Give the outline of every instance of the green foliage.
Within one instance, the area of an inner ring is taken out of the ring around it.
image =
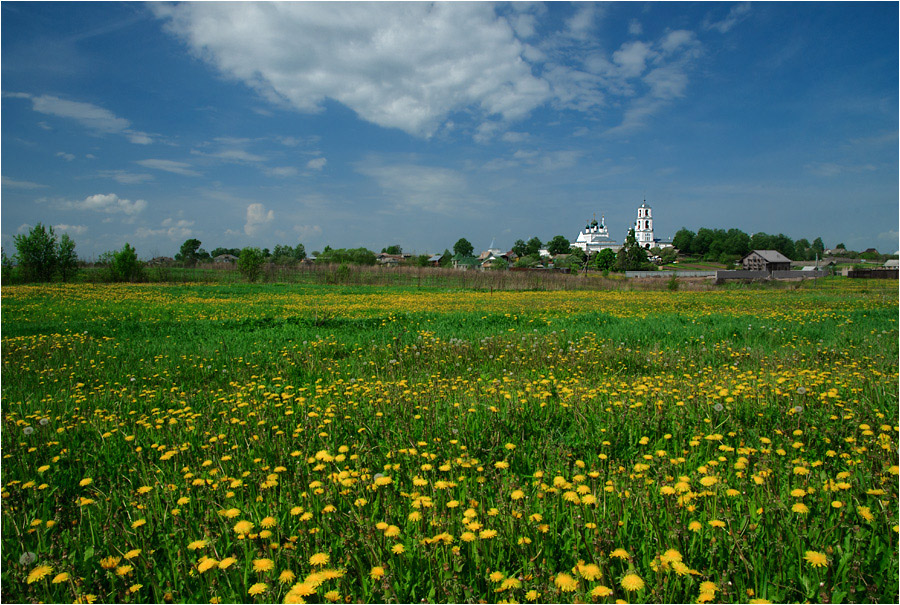
[[[624,246],[619,251],[616,256],[616,262],[614,266],[614,270],[619,272],[630,271],[651,271],[656,269],[655,265],[649,262],[647,251],[637,241],[634,234],[634,228],[629,230]]]
[[[541,258],[535,254],[536,255],[528,255],[522,256],[517,259],[514,266],[518,268],[532,268],[537,266],[541,264]]]
[[[453,245],[453,253],[462,256],[472,256],[474,249],[473,245],[465,238],[461,238]]]
[[[441,262],[440,260],[439,266],[444,268],[451,267],[453,259],[453,254],[447,249],[445,249],[442,255]]]
[[[333,249],[327,245],[320,255],[316,258],[316,262],[321,264],[328,263],[341,264],[374,265],[377,259],[375,253],[365,248],[343,249],[345,248]]]
[[[100,255],[98,262],[103,268],[101,274],[102,280],[110,282],[136,282],[143,281],[146,277],[144,265],[138,258],[135,249],[128,242],[119,251],[107,251]]]
[[[525,241],[521,239],[517,239],[513,245],[511,249],[518,257],[522,257],[528,254],[527,250],[527,246]]]
[[[226,254],[231,255],[237,257],[240,255],[240,248],[227,248],[219,247],[214,249],[209,253],[211,258],[214,258]]]
[[[262,267],[265,262],[265,258],[262,251],[258,248],[254,247],[247,247],[242,249],[237,263],[238,269],[243,276],[251,283],[255,282],[259,277],[262,271]]]
[[[381,250],[382,253],[393,255],[402,255],[402,249],[399,244],[395,244],[386,247]]]
[[[695,236],[694,232],[683,227],[675,235],[672,242],[674,247],[675,248],[686,254],[692,252],[692,243]]]
[[[570,244],[569,239],[562,235],[555,235],[547,244],[547,251],[553,256],[560,254],[565,254],[569,252]]]
[[[16,259],[25,281],[48,282],[52,280],[57,270],[59,259],[58,245],[52,226],[47,226],[39,223],[27,234],[19,234],[14,237],[14,242],[17,250]]]
[[[203,255],[200,251],[201,241],[195,238],[188,239],[181,245],[180,250],[175,256],[175,260],[182,263],[187,266],[193,266],[200,260]]]
[[[593,261],[596,268],[602,271],[607,271],[614,268],[616,261],[616,254],[611,248],[605,248],[596,254]]]
[[[494,260],[491,267],[492,270],[507,270],[509,267],[509,262],[502,258]]]
[[[540,239],[535,236],[529,239],[526,245],[525,249],[526,255],[539,255],[540,251],[543,246],[543,244]]]
[[[667,289],[670,291],[677,291],[679,286],[679,282],[678,282],[676,274],[672,273],[667,283]]]
[[[58,269],[63,282],[67,282],[74,278],[78,270],[78,258],[75,249],[75,243],[66,232],[60,238],[57,252],[58,256]]]

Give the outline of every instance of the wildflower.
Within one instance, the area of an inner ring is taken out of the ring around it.
[[[805,514],[809,513],[809,509],[806,505],[801,502],[793,504],[791,509],[794,513]]]
[[[838,509],[842,507],[843,507],[843,503],[840,501],[836,500],[831,502],[831,506],[834,508]]]
[[[379,579],[384,576],[385,572],[384,568],[380,566],[373,566],[369,574],[371,579],[375,580]]]
[[[539,592],[535,590],[531,590],[527,592],[525,596],[527,600],[532,602],[537,600],[540,596]]]
[[[602,573],[598,565],[592,564],[588,564],[584,565],[577,565],[577,573],[589,581],[594,581],[602,577]]]
[[[572,592],[576,590],[579,582],[566,573],[560,573],[555,577],[554,583],[561,592]]]
[[[118,567],[117,567],[115,571],[118,576],[123,577],[129,573],[133,570],[133,566],[129,565],[123,565]]]
[[[717,590],[717,586],[713,582],[709,581],[703,581],[700,586],[700,593],[708,593],[714,595]]]
[[[139,556],[142,551],[141,549],[132,549],[125,554],[124,557],[126,560],[130,560]]]
[[[137,492],[140,494],[144,494],[150,492],[153,488],[149,486],[142,486],[138,488]]]
[[[626,559],[630,557],[626,550],[621,548],[618,548],[610,553],[610,557],[613,557],[622,559]]]
[[[139,519],[135,521],[134,521],[131,525],[133,529],[136,529],[146,524],[146,520],[144,519]]]
[[[133,594],[139,591],[143,586],[142,584],[135,584],[131,586],[130,586],[128,590],[129,592]]]
[[[82,479],[79,483],[79,486],[83,487],[87,486],[91,484],[93,480],[90,477]]]
[[[265,592],[268,588],[267,584],[263,583],[254,583],[250,588],[248,592],[251,596],[254,596]]]
[[[280,573],[279,578],[279,582],[283,584],[287,584],[293,581],[296,575],[290,570],[285,570]]]
[[[232,557],[226,557],[219,562],[218,565],[220,569],[226,569],[236,562],[236,558]]]
[[[208,541],[204,539],[199,539],[201,540],[196,540],[189,543],[187,548],[190,550],[194,550],[201,549],[207,546]]]
[[[390,525],[385,531],[384,529],[384,535],[387,537],[396,537],[400,535],[400,530],[398,526],[394,525]]]
[[[696,520],[692,520],[688,525],[688,529],[689,531],[698,532],[701,530],[702,526],[700,522]]]
[[[248,534],[254,528],[254,524],[251,521],[241,520],[234,525],[233,530],[235,533],[242,534]]]
[[[46,576],[52,571],[52,567],[48,565],[40,565],[33,569],[29,574],[26,581],[29,584],[36,582],[42,579]]]
[[[497,531],[492,529],[483,529],[479,534],[480,539],[491,539],[497,535]]]
[[[712,527],[717,528],[724,528],[726,525],[724,521],[714,519],[709,521],[709,525]]]
[[[494,571],[489,575],[489,579],[493,582],[499,582],[505,578],[505,574],[502,572],[498,571]]]
[[[270,559],[266,558],[256,559],[252,562],[254,571],[258,573],[263,573],[271,570],[274,566],[274,562]]]
[[[605,597],[611,595],[613,591],[610,588],[603,585],[597,585],[591,592],[592,597]]]
[[[332,590],[325,593],[325,597],[328,601],[333,602],[337,602],[340,598],[339,592],[336,590]]]
[[[101,566],[105,569],[111,569],[117,566],[120,561],[120,557],[110,556],[100,560]]]
[[[232,508],[222,511],[220,511],[219,514],[224,517],[230,519],[235,517],[240,514],[240,510],[236,508]]]
[[[204,573],[209,570],[220,565],[219,562],[214,559],[209,557],[205,557],[198,565],[198,570],[200,573]]]
[[[394,554],[402,554],[405,550],[405,548],[403,544],[395,544],[391,549]]]
[[[23,432],[26,436],[34,433],[34,428],[29,426],[26,426],[23,430]]]
[[[825,567],[828,563],[827,556],[823,553],[817,551],[807,550],[803,558],[808,562],[814,567]]]
[[[52,583],[55,584],[65,582],[69,579],[70,575],[66,572],[61,572],[63,573],[58,574],[52,579]]]
[[[630,573],[623,577],[620,582],[621,586],[628,592],[638,591],[643,589],[645,585],[644,581],[636,574]]]
[[[870,508],[866,506],[860,506],[856,508],[858,513],[865,521],[870,522],[874,521],[874,516],[871,512]]]
[[[316,553],[310,557],[309,561],[310,565],[317,566],[322,566],[327,565],[330,559],[329,555],[325,553]]]

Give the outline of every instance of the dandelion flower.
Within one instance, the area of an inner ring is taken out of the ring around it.
[[[115,571],[118,576],[123,577],[128,574],[133,570],[133,566],[129,565],[123,565],[118,567],[117,567]]]
[[[535,590],[531,590],[527,592],[525,596],[527,600],[531,602],[535,601],[540,597],[540,593]]]
[[[188,544],[188,550],[195,550],[205,548],[208,543],[208,541],[204,539],[196,540]]]
[[[591,592],[591,596],[596,597],[605,597],[610,595],[614,592],[610,588],[603,585],[599,585],[593,588]]]
[[[460,539],[465,542],[471,542],[475,540],[477,538],[475,534],[471,532],[467,531],[465,532],[464,532],[460,535]]]
[[[700,584],[700,593],[708,593],[713,594],[717,591],[717,587],[714,582],[709,581],[705,581]]]
[[[198,565],[198,570],[200,573],[204,573],[209,570],[220,565],[220,563],[214,559],[209,557],[205,557]]]
[[[858,514],[865,520],[868,522],[872,522],[874,520],[874,516],[871,512],[870,508],[866,506],[858,506],[857,509]]]
[[[577,589],[578,583],[573,577],[565,573],[560,573],[555,577],[554,583],[559,590],[563,592],[572,592]]]
[[[310,565],[317,566],[322,566],[327,565],[330,560],[329,555],[325,553],[316,553],[310,557],[309,561]]]
[[[799,502],[792,505],[791,511],[800,514],[805,514],[809,513],[809,509],[803,502]]]
[[[63,573],[58,574],[52,579],[52,583],[55,584],[61,583],[66,581],[69,580],[70,575],[66,572],[61,572]]]
[[[402,554],[405,550],[405,548],[403,544],[395,544],[391,549],[394,554]]]
[[[709,525],[712,527],[717,528],[723,528],[727,525],[723,521],[714,519],[709,521]]]
[[[111,569],[117,566],[120,561],[120,557],[110,556],[100,560],[101,566],[105,569]]]
[[[136,529],[146,524],[146,520],[144,519],[139,519],[135,521],[134,521],[131,525],[133,529]]]
[[[371,579],[375,580],[379,579],[384,576],[385,572],[384,568],[381,566],[373,566],[369,574]]]
[[[93,479],[88,477],[83,479],[79,481],[79,486],[84,487],[90,485],[93,481]]]
[[[623,577],[620,583],[623,588],[624,589],[629,592],[637,591],[643,589],[645,585],[644,581],[636,574],[630,573]]]
[[[263,518],[260,523],[261,527],[266,528],[270,528],[274,527],[277,523],[275,518],[270,516],[266,516],[268,517]]]
[[[274,568],[274,563],[271,559],[265,558],[255,559],[252,563],[254,572],[261,573],[267,572]]]
[[[577,568],[578,574],[584,578],[589,581],[594,581],[602,577],[601,569],[595,564],[587,564],[585,565],[579,565]]]
[[[226,569],[236,562],[236,558],[232,557],[226,557],[218,563],[219,569]]]
[[[28,584],[36,582],[42,579],[48,575],[52,571],[52,567],[48,565],[39,565],[30,572],[26,580]]]
[[[613,557],[621,559],[626,559],[630,556],[626,550],[622,548],[618,548],[610,553],[610,557]]]
[[[499,582],[505,578],[505,574],[502,572],[498,571],[494,571],[489,575],[489,579],[494,583]]]
[[[233,530],[235,533],[242,534],[248,534],[254,528],[254,524],[251,521],[241,520],[234,525]]]
[[[521,499],[524,498],[525,494],[522,490],[517,489],[512,492],[510,496],[512,500],[516,501]]]
[[[491,539],[497,535],[497,531],[492,529],[483,529],[479,534],[480,539]]]
[[[256,583],[251,586],[248,592],[251,596],[254,596],[265,592],[268,588],[267,584],[259,582],[261,583]]]
[[[279,582],[283,584],[288,584],[292,582],[295,578],[295,574],[290,570],[285,570],[280,573],[279,578]]]
[[[827,556],[823,553],[817,551],[807,550],[803,558],[808,562],[814,567],[825,567],[828,563]]]
[[[128,590],[132,594],[137,592],[144,586],[141,584],[135,584],[131,586],[130,586]]]
[[[516,578],[511,577],[503,580],[500,586],[500,591],[519,588],[521,586],[521,582]]]
[[[333,602],[337,602],[340,598],[340,593],[336,590],[332,590],[327,592],[326,592],[324,596],[328,601]]]
[[[399,536],[401,532],[399,527],[395,525],[390,525],[384,532],[385,537],[395,537]]]
[[[691,521],[688,525],[688,530],[695,532],[699,532],[701,530],[702,526],[700,522],[695,520]]]
[[[132,549],[127,552],[124,556],[125,560],[130,560],[139,556],[142,551],[142,549]]]

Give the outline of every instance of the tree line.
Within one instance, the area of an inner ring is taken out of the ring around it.
[[[700,228],[696,233],[686,228],[681,228],[673,239],[673,246],[684,254],[688,254],[705,260],[728,264],[736,262],[753,250],[776,250],[793,261],[815,260],[817,254],[820,259],[824,255],[825,247],[822,240],[819,236],[811,243],[804,237],[795,241],[783,234],[771,235],[761,232],[750,235],[738,229],[733,228],[728,230],[720,229]]]

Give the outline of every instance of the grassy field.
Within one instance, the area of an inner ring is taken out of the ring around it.
[[[704,291],[475,291],[444,288],[300,285],[71,285],[3,287],[2,293],[2,601],[7,602],[527,602],[896,602],[898,579],[898,282],[871,284],[836,279],[829,288],[735,288]]]

